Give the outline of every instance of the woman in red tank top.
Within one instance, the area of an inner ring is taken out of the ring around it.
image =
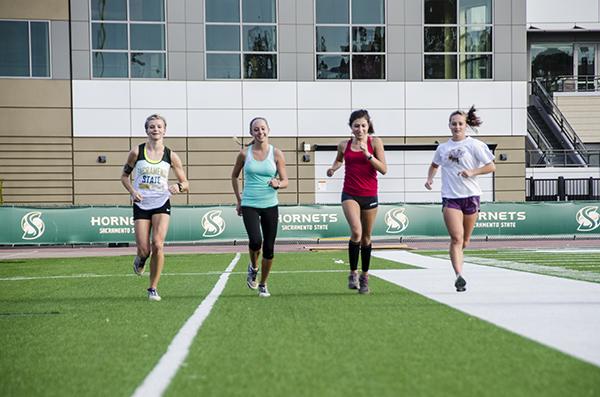
[[[387,167],[382,140],[371,136],[374,132],[373,126],[368,112],[361,109],[351,113],[349,123],[353,136],[350,140],[345,140],[339,143],[336,158],[331,168],[327,169],[327,176],[331,177],[342,165],[345,160],[345,172],[343,189],[341,198],[343,211],[351,230],[351,235],[348,248],[349,255],[350,271],[348,278],[348,288],[353,289],[358,289],[358,293],[365,294],[370,292],[368,285],[368,276],[371,254],[371,235],[377,212],[378,198],[377,171],[384,175],[387,171]],[[361,276],[357,275],[359,252],[361,257]]]

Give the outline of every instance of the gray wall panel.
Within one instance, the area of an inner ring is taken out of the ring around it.
[[[386,37],[387,51],[385,52],[392,53],[403,53],[405,50],[404,43],[405,33],[405,29],[404,25],[388,25],[386,31]]]
[[[493,29],[493,34],[494,44],[493,48],[495,53],[510,53],[512,48],[512,25],[496,25]]]
[[[405,43],[405,53],[417,53],[421,54],[423,51],[423,27],[420,25],[406,25],[405,30],[404,37],[406,38]]]
[[[492,22],[495,24],[511,24],[511,20],[512,18],[511,14],[512,10],[511,1],[503,0],[494,0],[493,3],[493,18]]]
[[[277,20],[279,24],[296,24],[296,9],[295,11],[296,1],[294,0],[279,0],[278,16],[278,20]]]
[[[512,0],[512,13],[511,11],[512,18],[511,20],[512,24],[521,24],[525,25],[527,23],[526,16],[526,0]],[[497,3],[500,0],[496,0]]]
[[[204,0],[186,0],[185,18],[186,22],[193,23],[204,23]]]
[[[166,0],[167,6],[167,22],[172,23],[182,23],[186,21],[186,0]]]
[[[296,81],[297,77],[296,69],[297,65],[296,62],[296,58],[297,58],[295,53],[281,53],[278,55],[279,73],[279,81]]]
[[[422,81],[422,54],[418,54],[406,53],[405,56],[405,81]]]
[[[495,81],[511,81],[512,79],[511,66],[512,68],[511,54],[507,53],[498,53],[494,55],[493,73]]]
[[[279,24],[279,34],[278,39],[279,37],[278,50],[280,52],[296,52],[296,25],[289,25]]]
[[[516,53],[523,53],[527,52],[527,40],[526,25],[513,25],[512,30],[512,51]]]
[[[89,20],[85,22],[71,22],[71,44],[73,50],[83,50],[90,51],[90,25]]]
[[[399,53],[390,53],[386,55],[387,63],[387,81],[405,81],[405,54]]]
[[[193,23],[188,23],[185,25],[186,29],[186,34],[185,47],[186,51],[195,52],[199,52],[204,51],[204,24]]]
[[[70,8],[70,15],[71,21],[89,21],[89,0],[69,0]]]
[[[297,25],[296,33],[297,35],[297,51],[300,53],[315,53],[314,40],[314,25]]]
[[[52,79],[70,79],[70,68],[69,27],[69,23],[65,21],[51,21],[51,38],[50,42],[51,48],[51,57]]]
[[[405,11],[405,23],[408,25],[422,25],[423,17],[423,0],[406,0],[405,6],[406,4]]]
[[[297,69],[296,67],[297,79],[299,81],[315,81],[314,70],[315,66],[314,65],[315,60],[313,54],[297,54]]]
[[[72,59],[72,76],[73,80],[90,80],[90,55],[89,51],[72,51],[71,55]]]
[[[526,52],[521,54],[512,54],[512,81],[524,81],[528,80],[528,65],[527,56]]]
[[[167,23],[167,37],[168,41],[167,46],[167,50],[170,52],[184,52],[186,49],[186,25],[182,23]]]
[[[314,7],[313,0],[296,0],[296,22],[299,24],[310,24],[310,25],[314,24]]]
[[[168,80],[185,81],[187,77],[186,68],[187,68],[186,61],[186,52],[168,52]]]
[[[391,25],[396,24],[404,24],[404,18],[405,0],[386,0],[386,14],[387,24]]]
[[[186,61],[187,81],[199,81],[204,80],[204,53],[198,52],[186,52]]]

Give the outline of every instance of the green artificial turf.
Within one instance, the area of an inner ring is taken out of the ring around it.
[[[370,280],[371,294],[364,296],[347,289],[347,252],[328,251],[277,254],[269,284],[271,298],[262,299],[244,283],[248,255],[242,255],[219,299],[194,340],[189,353],[166,392],[168,396],[461,396],[600,395],[600,369],[372,276]],[[161,358],[175,335],[212,288],[235,254],[167,255],[164,275],[159,286],[162,302],[148,302],[145,296],[148,279],[131,275],[131,257],[20,260],[0,261],[0,396],[130,396]],[[407,266],[373,257],[372,269],[403,269]]]

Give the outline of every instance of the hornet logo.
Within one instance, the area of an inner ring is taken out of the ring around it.
[[[203,237],[208,237],[210,238],[215,237],[223,233],[225,229],[226,225],[225,220],[221,216],[222,210],[211,210],[206,213],[202,218],[201,224],[204,230]]]
[[[576,220],[580,226],[577,229],[577,231],[588,232],[594,230],[600,226],[600,214],[598,211],[598,206],[587,206],[582,208],[577,212],[576,216]]]
[[[394,234],[399,233],[403,231],[408,227],[409,223],[408,217],[404,214],[405,208],[395,208],[388,211],[385,215],[384,220],[387,227],[386,233]]]
[[[45,224],[41,218],[42,212],[33,211],[35,212],[30,212],[24,215],[21,220],[21,227],[24,233],[21,239],[28,240],[34,240],[42,236],[45,230]]]

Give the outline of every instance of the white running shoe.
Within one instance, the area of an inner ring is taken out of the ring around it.
[[[151,301],[161,301],[161,297],[158,294],[156,290],[156,289],[149,288],[148,290],[147,288],[148,294],[148,299]]]
[[[262,298],[270,297],[271,295],[268,290],[266,285],[263,285],[259,284],[258,287],[259,293],[259,297],[264,297]]]

